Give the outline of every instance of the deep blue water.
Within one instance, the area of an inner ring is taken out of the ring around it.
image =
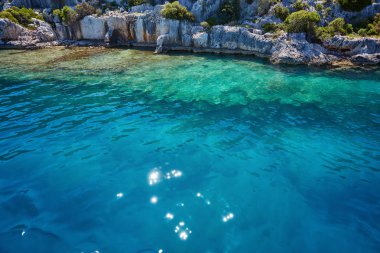
[[[43,252],[109,253],[128,252],[352,252],[380,253],[380,69],[329,70],[306,67],[271,66],[264,61],[241,57],[170,55],[153,56],[150,52],[114,49],[50,49],[35,51],[0,51],[0,253]]]

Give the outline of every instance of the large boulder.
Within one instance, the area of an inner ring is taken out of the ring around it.
[[[55,33],[51,26],[47,23],[43,21],[36,19],[34,19],[34,22],[37,26],[37,28],[35,32],[36,34],[36,36],[40,42],[48,42],[55,41],[57,38]]]
[[[31,34],[31,31],[13,22],[12,22],[8,19],[0,18],[0,40],[7,41],[11,41],[18,40],[19,37],[25,34]]]
[[[55,33],[49,24],[41,20],[33,19],[33,26],[37,28],[33,30],[21,26],[7,19],[0,18],[0,41],[4,44],[11,46],[24,47],[37,47],[38,44],[50,42],[55,41],[56,39]]]
[[[80,29],[82,34],[82,38],[86,40],[104,40],[106,32],[106,27],[107,19],[106,17],[86,16],[80,22]]]

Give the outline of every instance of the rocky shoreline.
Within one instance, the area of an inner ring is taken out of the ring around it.
[[[75,24],[68,26],[54,20],[50,23],[34,19],[36,30],[30,30],[12,22],[7,19],[0,19],[0,48],[18,48],[33,49],[59,45],[98,46],[127,46],[151,48],[157,53],[163,53],[169,51],[186,51],[196,53],[245,54],[268,58],[272,63],[279,64],[336,65],[380,65],[380,38],[353,38],[342,36],[336,36],[322,44],[309,43],[306,39],[304,34],[289,34],[284,32],[279,34],[263,33],[261,30],[236,26],[226,26],[218,25],[207,29],[192,22],[167,19],[163,18],[160,14],[161,6],[141,12],[110,12],[101,16],[87,16]]]

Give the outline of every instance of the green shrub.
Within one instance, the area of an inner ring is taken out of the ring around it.
[[[165,18],[170,19],[183,20],[187,20],[193,22],[194,20],[195,19],[193,14],[187,10],[185,6],[180,5],[178,1],[174,1],[176,2],[165,4],[163,10],[162,8],[161,15]]]
[[[288,16],[285,21],[285,26],[287,31],[292,33],[296,33],[305,32],[310,33],[314,32],[315,24],[319,22],[320,21],[320,17],[318,13],[316,12],[310,12],[303,10],[292,13]]]
[[[323,5],[319,3],[318,2],[315,6],[316,10],[320,12],[321,11],[323,10]]]
[[[128,3],[129,7],[140,5],[146,3],[146,0],[128,0]]]
[[[303,2],[303,0],[298,0],[292,5],[293,7],[296,11],[305,10],[309,8],[310,6],[306,3]]]
[[[84,3],[77,4],[75,8],[78,15],[78,19],[80,19],[84,18],[84,17],[89,15],[96,14],[96,8],[86,2],[82,2]]]
[[[357,33],[359,33],[357,34],[363,37],[367,36],[367,32],[366,29],[362,28],[360,29],[359,29]]]
[[[372,0],[337,0],[338,4],[339,3],[343,10],[347,11],[356,12],[361,10],[367,6],[371,4],[372,4]]]
[[[33,23],[32,18],[43,20],[43,18],[41,14],[39,14],[35,13],[32,9],[28,9],[24,7],[20,8],[14,6],[12,7],[0,12],[0,17],[3,18],[7,18],[13,22],[21,25],[27,28],[32,29],[34,28],[30,25]]]
[[[277,24],[273,23],[266,23],[262,25],[262,27],[265,33],[272,32],[276,31],[278,27],[277,28]]]
[[[380,13],[378,13],[374,16],[373,21],[373,22],[368,24],[366,28],[366,33],[367,35],[376,36],[380,36]]]
[[[54,9],[53,11],[53,15],[56,16],[60,17],[61,11],[60,9]]]
[[[205,29],[208,30],[210,30],[211,26],[208,22],[204,21],[199,24]]]
[[[329,23],[326,27],[318,27],[316,30],[316,35],[319,40],[324,41],[331,38],[335,35],[348,35],[352,33],[353,32],[353,28],[351,24],[346,24],[345,20],[342,18],[337,18]]]
[[[71,25],[73,24],[78,20],[78,16],[77,12],[68,6],[65,6],[60,10],[57,9],[53,11],[54,16],[55,15],[58,15],[64,24]]]
[[[327,17],[331,14],[332,10],[330,7],[327,7],[327,8],[323,10],[323,16],[326,17]]]
[[[276,5],[274,9],[274,13],[277,18],[279,18],[284,21],[289,15],[290,14],[289,9],[281,5]]]
[[[19,22],[17,20],[10,12],[6,11],[1,11],[0,14],[0,18],[4,18],[8,19],[13,22],[19,24]]]

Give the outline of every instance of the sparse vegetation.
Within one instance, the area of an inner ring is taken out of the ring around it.
[[[162,16],[168,19],[185,20],[193,22],[194,20],[194,16],[191,12],[187,10],[187,8],[181,5],[180,5],[178,1],[174,1],[176,2],[165,4],[163,9],[161,12]]]
[[[303,2],[303,0],[297,0],[292,6],[296,11],[305,10],[306,10],[310,7],[307,3]]]
[[[262,27],[265,33],[271,32],[269,33],[271,33],[276,31],[278,27],[277,24],[273,23],[264,23]]]
[[[315,6],[316,10],[320,12],[323,10],[323,5],[319,3],[318,2]]]
[[[32,9],[28,9],[24,7],[20,8],[14,6],[12,7],[7,9],[0,12],[0,18],[6,18],[13,22],[30,29],[34,29],[33,25],[32,27],[33,22],[32,18],[43,20],[43,18],[41,14],[39,14],[35,13]]]
[[[65,6],[61,9],[56,9],[53,11],[53,15],[59,16],[59,17],[62,21],[64,23],[67,25],[71,25],[75,23],[78,19],[78,15],[77,12],[68,6]]]
[[[82,2],[84,3],[77,4],[75,8],[78,15],[77,19],[82,19],[86,16],[90,15],[95,14],[97,13],[96,8],[86,2]]]
[[[140,5],[146,3],[146,0],[128,0],[128,3],[129,7]]]
[[[331,38],[335,35],[347,35],[352,33],[353,32],[353,28],[351,24],[346,24],[345,20],[342,18],[337,18],[329,23],[326,27],[318,27],[316,30],[316,35],[319,40],[323,41]]]
[[[380,36],[380,13],[379,13],[374,16],[373,21],[368,23],[365,28],[363,28],[359,29],[358,34],[361,36]]]
[[[208,30],[212,29],[211,28],[211,26],[208,22],[204,21],[199,24],[205,29]]]
[[[274,8],[274,13],[277,18],[279,18],[284,21],[288,17],[290,13],[289,9],[281,5],[276,5]]]

